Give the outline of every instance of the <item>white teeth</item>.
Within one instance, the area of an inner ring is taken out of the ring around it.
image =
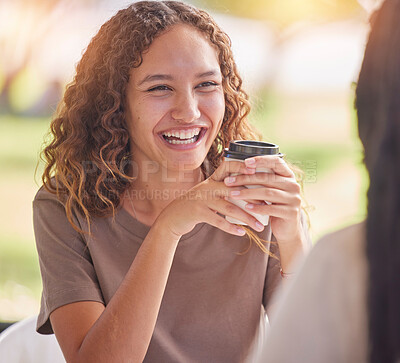
[[[201,128],[194,128],[194,129],[175,131],[170,131],[163,133],[163,136],[169,137],[173,137],[178,138],[182,140],[190,140],[199,134],[201,130]]]
[[[183,140],[175,140],[177,139],[169,140],[165,140],[171,144],[178,145],[194,143],[196,141],[196,137],[194,137],[189,139]]]

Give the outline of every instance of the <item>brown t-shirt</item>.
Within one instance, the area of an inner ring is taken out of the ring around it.
[[[267,255],[254,245],[245,254],[239,254],[249,247],[248,237],[233,236],[203,222],[181,238],[176,251],[153,336],[144,362],[239,362],[243,360],[252,342],[259,321],[261,304],[267,309],[272,295],[280,281],[279,261]],[[37,332],[45,334],[53,333],[49,318],[50,313],[60,306],[77,301],[97,301],[107,305],[121,283],[150,228],[136,220],[121,207],[113,217],[92,219],[90,236],[77,233],[67,220],[64,205],[55,196],[42,188],[37,194],[33,203],[34,228],[43,284],[41,308],[37,324]],[[269,226],[259,235],[266,240],[272,240]],[[75,220],[84,230],[86,225],[84,218],[76,213]],[[277,243],[271,243],[271,251],[278,255]]]

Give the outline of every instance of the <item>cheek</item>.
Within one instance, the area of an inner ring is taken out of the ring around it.
[[[222,97],[214,98],[207,106],[207,110],[205,111],[207,115],[207,117],[211,120],[213,124],[213,128],[211,132],[211,136],[210,141],[212,143],[220,130],[225,112],[225,101],[223,95]]]
[[[164,113],[165,113],[167,108],[164,102],[151,102],[148,100],[144,100],[135,104],[133,109],[130,114],[131,126],[132,130],[143,131],[147,131],[152,130],[161,118]]]
[[[219,125],[222,121],[225,111],[225,104],[224,95],[222,94],[215,97],[213,97],[207,100],[204,105],[204,111],[207,113],[214,123]]]
[[[166,98],[148,97],[150,98],[145,98],[139,103],[139,107],[141,114],[146,115],[150,118],[154,118],[165,113],[166,112],[171,108],[171,100],[167,98]]]

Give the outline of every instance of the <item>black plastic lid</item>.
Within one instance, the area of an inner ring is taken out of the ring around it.
[[[275,144],[260,141],[242,140],[230,141],[229,148],[224,149],[224,157],[231,158],[243,160],[247,158],[256,156],[265,155],[272,155],[283,156],[279,151],[279,146]]]

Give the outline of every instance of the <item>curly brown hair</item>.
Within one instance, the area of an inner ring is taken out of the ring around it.
[[[76,68],[76,74],[73,80],[68,86],[50,127],[51,140],[42,152],[42,159],[45,163],[45,169],[41,179],[47,190],[64,198],[67,217],[75,229],[80,230],[75,224],[72,217],[73,210],[77,209],[84,214],[89,225],[91,216],[110,216],[120,204],[123,194],[127,189],[132,179],[128,174],[126,166],[130,156],[130,139],[126,119],[126,90],[129,79],[129,71],[142,63],[142,53],[149,48],[155,38],[172,26],[180,23],[189,24],[207,35],[210,42],[217,47],[220,67],[223,78],[222,84],[225,98],[225,112],[221,128],[207,155],[207,159],[214,169],[219,165],[223,156],[223,150],[232,139],[259,139],[258,135],[246,121],[250,108],[247,95],[242,88],[242,83],[232,54],[230,38],[221,29],[207,12],[178,1],[139,1],[120,11],[103,25],[91,41]]]

